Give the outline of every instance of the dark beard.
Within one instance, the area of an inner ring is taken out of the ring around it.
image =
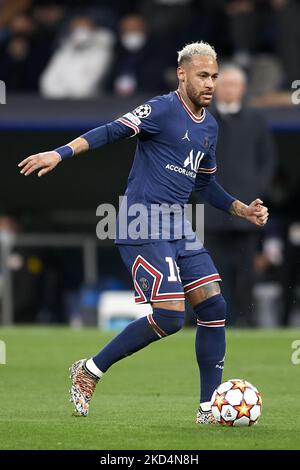
[[[193,86],[187,85],[186,90],[187,94],[189,98],[195,106],[200,108],[209,106],[210,103],[204,102],[203,104],[201,100],[201,95],[200,98],[198,97],[194,88]]]

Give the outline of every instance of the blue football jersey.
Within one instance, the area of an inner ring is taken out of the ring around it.
[[[155,240],[180,238],[180,231],[175,230],[175,225],[179,223],[176,217],[176,208],[182,208],[188,203],[189,197],[195,185],[198,175],[213,175],[216,171],[216,161],[215,154],[218,125],[213,116],[204,108],[201,117],[194,115],[184,102],[178,90],[165,95],[156,97],[115,121],[114,125],[118,124],[118,129],[114,128],[114,136],[111,140],[125,135],[130,136],[138,135],[138,141],[133,165],[128,179],[128,183],[124,199],[119,212],[116,237],[116,243],[126,243],[133,244],[151,242]],[[175,207],[170,219],[171,226],[169,235],[164,233],[164,228],[160,222],[157,226],[153,222],[155,211],[161,211],[161,207],[171,207]],[[133,235],[128,230],[130,223],[134,220],[141,228],[139,236]],[[190,226],[187,222],[184,235],[191,236],[192,231]],[[143,210],[140,205],[148,209]]]

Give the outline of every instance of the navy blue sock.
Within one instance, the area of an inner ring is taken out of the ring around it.
[[[224,365],[225,349],[225,331],[226,303],[221,293],[198,304],[194,309],[197,315],[196,351],[197,360],[200,372],[200,388],[201,392],[200,399],[200,403],[206,402],[210,401],[214,391],[222,381],[222,374]]]
[[[149,344],[171,334],[175,333],[180,330],[184,322],[184,312],[161,309],[154,309],[153,313],[132,322],[117,336],[104,347],[97,355],[93,357],[93,361],[100,370],[104,372],[114,363],[124,358],[145,347]]]

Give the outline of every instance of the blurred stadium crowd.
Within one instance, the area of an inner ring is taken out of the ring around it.
[[[8,93],[38,95],[43,98],[60,100],[62,107],[68,108],[72,99],[90,102],[89,107],[101,103],[110,97],[115,108],[128,99],[168,92],[177,88],[176,69],[176,52],[186,43],[201,39],[214,45],[223,68],[212,110],[220,126],[217,154],[219,180],[229,192],[248,203],[259,195],[270,208],[270,221],[263,233],[208,208],[205,213],[206,243],[223,277],[222,288],[231,311],[230,323],[242,326],[257,326],[300,325],[300,243],[299,192],[300,168],[297,150],[299,146],[299,122],[294,122],[291,130],[282,128],[272,133],[261,113],[250,108],[249,102],[261,106],[291,105],[291,83],[300,79],[300,0],[43,0],[0,0],[0,79],[5,82]],[[27,244],[14,247],[7,257],[7,248],[17,236],[35,231],[39,221],[47,233],[63,232],[72,218],[65,207],[62,217],[65,226],[55,223],[50,208],[38,213],[35,191],[40,191],[42,204],[44,199],[40,188],[27,180],[25,188],[35,205],[31,213],[17,215],[10,209],[13,205],[4,193],[0,195],[0,324],[5,308],[13,308],[15,322],[63,322],[73,324],[94,323],[99,291],[131,289],[131,280],[121,263],[117,250],[110,245],[97,250],[96,259],[83,239],[84,260],[75,245],[64,250],[69,241],[46,246]],[[15,179],[16,163],[22,159],[20,137],[16,132],[14,149],[3,121],[1,130],[5,149],[14,160],[11,180],[20,188],[20,181]],[[62,136],[50,129],[35,141],[36,128],[28,131],[27,147],[32,153],[37,146],[53,145],[53,138],[63,145]],[[101,198],[113,193],[120,181],[125,184],[128,168],[118,162],[118,181],[102,180],[98,189]],[[79,183],[83,194],[96,184],[90,174],[101,170],[95,166],[82,184],[75,164],[69,191],[73,198]],[[95,206],[77,207],[77,232],[85,231],[83,211],[88,207],[93,213],[88,231],[94,238]],[[56,189],[65,201],[68,195],[63,177],[58,173]],[[122,147],[122,158],[131,163],[133,144],[128,143]],[[106,161],[106,173],[114,174],[114,160],[110,153]],[[0,176],[0,189],[7,186],[4,172]],[[4,305],[10,298],[5,293],[9,287],[14,305]],[[50,183],[45,189],[51,196],[52,188]]]
[[[77,98],[92,97],[102,92],[125,96],[140,92],[163,92],[172,88],[176,82],[175,68],[176,52],[185,43],[201,39],[213,43],[221,60],[229,59],[243,67],[250,77],[250,93],[260,95],[290,88],[291,82],[300,76],[300,3],[296,0],[80,0],[65,1],[45,0],[0,0],[0,64],[1,76],[10,91],[38,91],[47,98]]]

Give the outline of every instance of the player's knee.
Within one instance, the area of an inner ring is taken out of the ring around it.
[[[222,294],[217,294],[202,302],[197,305],[194,309],[197,316],[197,321],[198,325],[207,326],[224,326],[225,324],[227,309],[227,305],[225,300]]]
[[[173,334],[179,331],[180,331],[184,324],[184,316],[181,312],[180,315],[182,316],[178,317],[174,317],[170,319],[168,327],[169,331],[168,335],[169,334]]]
[[[153,309],[166,310],[171,310],[184,313],[185,311],[185,301],[183,300],[170,300],[172,301],[157,302],[153,302],[152,305]],[[163,303],[163,307],[162,305]]]
[[[152,318],[155,323],[162,332],[163,334],[160,336],[167,336],[175,333],[179,331],[183,327],[184,323],[184,312],[171,310],[159,309],[154,309],[153,311]]]

